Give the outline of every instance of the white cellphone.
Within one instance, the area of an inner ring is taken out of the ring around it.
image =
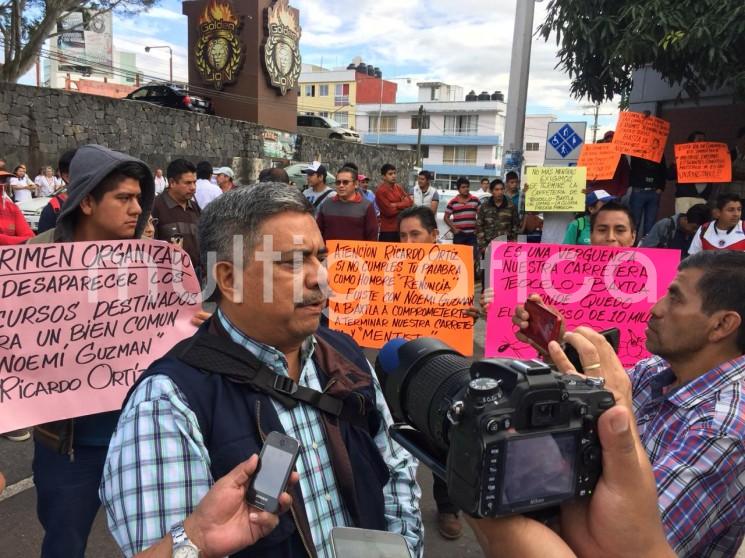
[[[331,532],[332,547],[334,558],[412,558],[405,539],[401,534],[372,530],[344,527],[334,527]]]

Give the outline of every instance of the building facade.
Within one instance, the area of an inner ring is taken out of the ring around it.
[[[417,102],[361,104],[357,106],[357,124],[364,143],[393,146],[401,150],[416,150],[419,131],[419,108],[423,106],[424,112],[421,121],[421,145],[422,167],[434,173],[436,188],[453,189],[458,177],[463,176],[476,181],[484,177],[493,178],[501,175],[501,165],[506,105],[500,92],[476,94],[472,92],[464,97],[462,88],[438,82],[417,83],[419,89]],[[555,120],[553,116],[527,116],[526,121],[526,165],[539,157],[542,165],[548,121]]]
[[[360,59],[356,59],[345,69],[328,70],[320,66],[304,64],[299,80],[298,114],[315,115],[331,118],[343,126],[356,130],[358,129],[357,119],[358,105],[372,103],[396,103],[397,83],[383,79],[381,70],[362,63]]]

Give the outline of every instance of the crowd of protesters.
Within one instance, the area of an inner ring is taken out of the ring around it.
[[[327,240],[434,243],[451,233],[453,243],[471,246],[478,261],[493,240],[540,242],[544,216],[525,211],[525,192],[517,172],[481,182],[474,192],[467,177],[456,180],[457,194],[442,209],[431,173],[422,169],[413,190],[399,183],[395,165],[383,164],[375,187],[353,161],[338,166],[331,186],[326,165],[316,161],[306,165],[306,190],[292,184],[283,168],[264,169],[257,184],[237,185],[233,169],[178,158],[154,172],[140,160],[95,144],[62,155],[57,168],[44,167],[33,182],[22,165],[1,170],[0,244],[106,241],[148,237],[178,245],[216,286],[216,312],[197,316],[197,341],[214,348],[213,360],[197,365],[174,356],[157,361],[141,376],[121,410],[34,426],[34,471],[39,519],[45,532],[41,556],[83,556],[92,523],[103,502],[111,532],[125,555],[167,556],[188,544],[211,555],[331,556],[328,531],[339,524],[401,533],[413,556],[422,556],[423,534],[415,460],[389,437],[392,418],[364,353],[351,338],[320,325],[326,300],[321,281]],[[581,327],[567,341],[592,362],[584,371],[601,369],[620,406],[601,424],[605,483],[621,489],[615,502],[599,488],[587,513],[626,506],[632,513],[621,518],[657,556],[733,556],[744,538],[743,483],[745,308],[740,295],[745,279],[745,233],[742,222],[742,196],[745,192],[745,127],[732,153],[733,183],[679,186],[675,215],[657,221],[660,194],[676,170],[665,163],[622,157],[614,180],[587,184],[585,213],[570,216],[561,234],[564,244],[675,249],[686,257],[670,290],[651,310],[649,349],[657,356],[640,362],[629,374],[593,331]],[[240,496],[256,470],[264,429],[283,431],[303,442],[296,473],[281,500],[283,515],[255,513]],[[262,299],[263,268],[251,259],[235,262],[223,249],[236,234],[244,237],[252,253],[260,234],[270,235],[282,256],[302,251],[302,269],[280,267],[272,277],[275,299]],[[501,521],[471,522],[488,557],[500,555],[499,537],[512,537],[515,544],[559,550],[565,543],[538,524]],[[232,379],[231,363],[217,357],[221,348],[277,377],[287,378],[307,396],[288,403],[270,390],[246,390]],[[463,533],[458,511],[449,501],[445,483],[435,482],[439,532],[444,538],[457,539]],[[32,232],[17,205],[37,196],[49,197],[44,231]],[[348,410],[354,419],[337,420],[326,413],[328,399],[357,401]],[[214,536],[217,509],[239,534],[227,540]],[[513,319],[520,337],[532,317],[519,305]],[[634,549],[640,541],[623,540],[613,524],[603,533]],[[566,533],[585,534],[594,528],[576,518]],[[560,369],[566,361],[559,345],[548,347]],[[299,278],[303,286],[303,301],[296,303],[291,295]],[[29,439],[27,430],[3,434],[15,442]],[[605,556],[608,542],[595,538],[593,550]],[[213,252],[222,256],[209,270],[204,266]],[[718,281],[729,281],[736,288],[719,290]],[[664,407],[676,397],[681,410]],[[705,134],[695,131],[688,139],[698,142]],[[440,211],[446,230],[437,230]],[[233,278],[243,276],[238,293]]]

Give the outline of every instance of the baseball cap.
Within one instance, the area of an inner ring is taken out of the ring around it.
[[[232,168],[225,166],[227,167],[221,167],[214,170],[214,174],[217,175],[222,174],[228,176],[231,180],[234,179],[234,173],[232,169]]]
[[[361,181],[367,180],[367,179],[366,175],[362,174],[359,174],[358,177],[358,181],[363,182]]]
[[[0,177],[5,177],[10,176],[15,177],[16,175],[10,172],[4,170],[0,170]]]
[[[592,192],[586,195],[586,206],[591,206],[598,202],[598,201],[607,202],[615,199],[615,197],[611,195],[606,191],[601,189]]]
[[[326,167],[319,162],[315,161],[308,165],[301,173],[308,174],[315,174],[315,173],[327,175]]]

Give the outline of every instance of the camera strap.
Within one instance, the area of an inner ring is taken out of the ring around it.
[[[215,320],[210,320],[210,332],[201,331],[192,337],[177,344],[166,356],[176,358],[191,366],[207,372],[223,375],[231,382],[247,385],[274,398],[287,408],[294,408],[300,401],[316,408],[325,413],[364,428],[366,424],[365,408],[352,398],[342,399],[298,384],[287,376],[276,373],[249,351],[215,331]]]

